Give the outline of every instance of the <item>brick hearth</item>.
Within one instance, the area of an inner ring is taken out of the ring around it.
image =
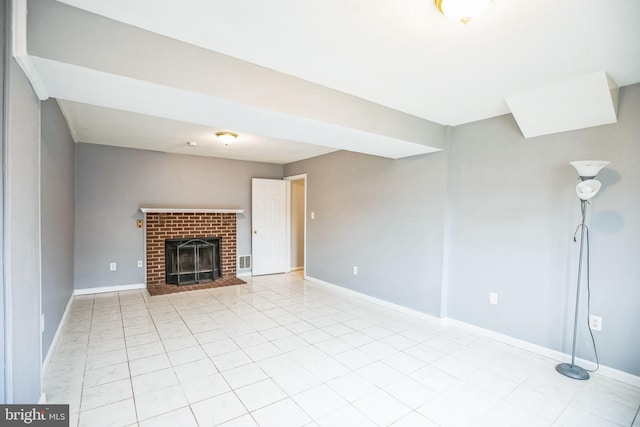
[[[146,212],[146,249],[147,289],[161,285],[165,285],[165,239],[219,237],[221,242],[221,276],[225,279],[235,277],[236,273],[236,213],[207,213],[173,212],[169,213],[161,212]]]

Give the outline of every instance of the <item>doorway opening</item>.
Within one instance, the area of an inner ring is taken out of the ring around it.
[[[306,264],[306,201],[307,197],[306,180],[306,174],[283,178],[291,183],[288,187],[288,231],[289,261],[290,271],[301,271],[304,276]]]

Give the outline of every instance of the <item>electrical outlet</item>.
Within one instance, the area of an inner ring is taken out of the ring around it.
[[[138,260],[137,262],[137,266],[138,268],[142,268],[143,266],[143,262],[142,260]]]
[[[593,315],[589,315],[589,328],[595,331],[601,331],[602,329],[602,317]]]
[[[116,263],[110,263],[110,271],[116,271]]]
[[[357,266],[353,266],[353,275],[358,275],[358,268]]]
[[[498,304],[498,293],[492,292],[490,292],[489,299],[489,303],[492,304]]]

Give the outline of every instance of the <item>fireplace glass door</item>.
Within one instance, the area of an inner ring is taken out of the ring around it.
[[[220,277],[220,238],[198,238],[196,239],[167,239],[165,242],[165,269],[166,283],[181,285],[202,283],[212,281]]]

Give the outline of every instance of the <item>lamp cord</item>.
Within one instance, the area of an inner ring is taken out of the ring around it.
[[[591,329],[589,320],[591,295],[590,284],[590,255],[589,232],[588,226],[585,224],[586,214],[586,203],[581,203],[582,223],[577,227],[573,237],[573,241],[576,242],[576,236],[578,231],[582,228],[585,233],[586,239],[586,260],[587,292],[587,315],[586,319],[587,323],[587,328],[589,332],[596,361],[596,368],[592,370],[585,369],[587,371],[593,373],[599,369],[599,360],[595,341],[592,329]]]

